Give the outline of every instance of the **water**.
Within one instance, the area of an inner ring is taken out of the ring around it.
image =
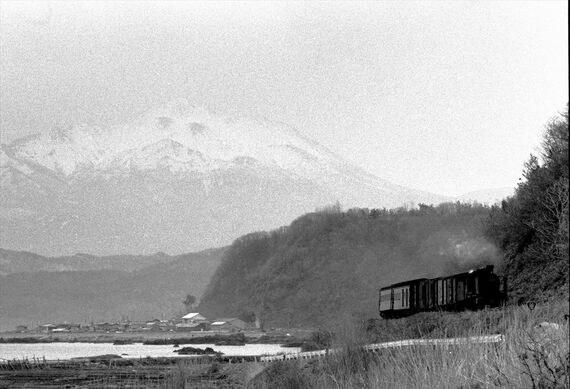
[[[84,357],[108,354],[115,354],[127,358],[162,357],[176,357],[180,355],[172,351],[177,349],[170,345],[144,345],[140,343],[125,345],[114,345],[110,343],[60,343],[15,344],[0,343],[0,360],[43,358],[47,360],[64,360],[79,357]],[[272,355],[280,353],[299,353],[301,348],[286,348],[276,344],[247,344],[243,346],[216,346],[212,344],[191,345],[181,345],[180,348],[188,346],[202,349],[209,347],[228,356],[251,356]]]

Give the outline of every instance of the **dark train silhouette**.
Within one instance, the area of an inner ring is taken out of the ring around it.
[[[464,310],[475,310],[487,307],[496,307],[506,302],[507,297],[506,286],[506,278],[500,279],[493,271],[494,266],[490,265],[485,267],[467,272],[434,279],[418,279],[402,282],[381,288],[379,292],[379,313],[382,318],[394,318],[406,316],[422,311],[443,310],[455,311]]]

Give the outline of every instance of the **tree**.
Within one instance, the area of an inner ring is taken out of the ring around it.
[[[196,301],[196,297],[190,294],[188,294],[183,302],[183,303],[185,306],[187,312],[189,312],[192,308]]]
[[[256,319],[256,315],[254,311],[245,309],[238,315],[238,318],[242,320],[247,323],[252,324],[250,323],[255,323]]]
[[[504,201],[501,207],[494,207],[488,220],[487,232],[503,249],[505,253],[503,268],[508,277],[512,297],[526,299],[548,298],[553,295],[567,295],[569,280],[568,257],[568,223],[569,219],[568,192],[569,183],[568,164],[568,105],[565,113],[547,123],[539,158],[531,155],[523,170],[523,179],[519,184],[514,196]]]

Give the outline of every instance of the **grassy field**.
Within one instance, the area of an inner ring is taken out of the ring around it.
[[[124,388],[137,389],[148,388],[159,389],[182,388],[243,388],[249,363],[237,364],[221,363],[215,358],[208,357],[192,359],[172,358],[149,358],[125,360],[102,357],[92,358],[88,361],[71,361],[54,364],[39,360],[12,361],[11,365],[0,368],[0,388],[113,388]]]
[[[333,347],[341,348],[342,352],[318,360],[304,361],[285,361],[272,363],[248,385],[253,388],[451,388],[455,389],[500,388],[569,388],[569,362],[568,320],[563,317],[568,313],[568,302],[558,302],[550,305],[541,305],[531,312],[526,306],[455,314],[451,313],[426,313],[399,320],[375,322],[357,325],[349,320],[333,338]],[[499,344],[472,344],[460,346],[418,346],[389,349],[376,352],[366,352],[359,346],[372,341],[423,337],[428,338],[487,335],[501,332],[506,340]]]

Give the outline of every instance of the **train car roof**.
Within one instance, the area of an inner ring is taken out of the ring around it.
[[[441,277],[439,278],[450,278],[454,277],[463,276],[470,274],[482,272],[488,271],[486,272],[493,272],[494,266],[492,265],[488,265],[486,266],[474,269],[468,271],[455,274],[449,276]]]
[[[489,265],[482,267],[465,272],[457,273],[452,275],[433,278],[428,279],[426,278],[420,278],[401,282],[397,283],[384,287],[380,288],[380,290],[390,289],[391,288],[403,286],[424,280],[433,280],[444,279],[467,275],[469,274],[476,273],[484,271],[488,271],[493,272],[494,266],[492,265]]]
[[[414,283],[420,281],[425,280],[429,280],[426,278],[417,278],[419,279],[415,279],[401,282],[384,287],[380,288],[380,290],[388,289],[391,288],[396,287],[403,286]]]

